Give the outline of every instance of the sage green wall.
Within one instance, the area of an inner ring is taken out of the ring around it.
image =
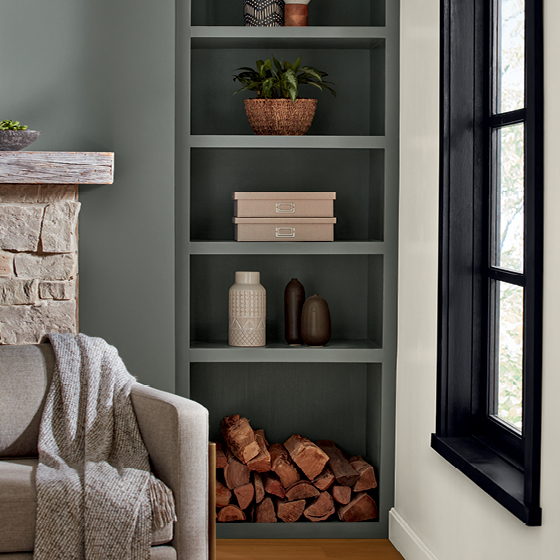
[[[174,391],[174,114],[175,0],[0,0],[0,118],[19,120],[43,132],[32,148],[39,151],[115,151],[115,181],[113,185],[80,187],[80,330],[86,334],[102,337],[118,348],[130,371],[143,382],[168,391]]]

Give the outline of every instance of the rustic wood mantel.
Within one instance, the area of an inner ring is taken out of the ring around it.
[[[113,184],[114,153],[108,152],[43,152],[21,151],[0,152],[0,183],[10,184]]]

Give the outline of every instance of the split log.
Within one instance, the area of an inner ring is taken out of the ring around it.
[[[274,495],[280,498],[285,498],[285,489],[277,475],[271,472],[262,474],[264,487],[266,493]]]
[[[221,432],[224,440],[228,448],[233,454],[238,459],[244,464],[259,454],[260,450],[258,443],[255,440],[255,436],[247,418],[242,418],[238,414],[223,418],[221,425]]]
[[[262,477],[260,473],[255,473],[254,476],[255,499],[257,504],[261,502],[265,495],[265,491],[263,482]]]
[[[323,470],[316,478],[312,480],[313,485],[321,491],[325,491],[334,483],[335,479],[334,475],[332,471],[327,464]]]
[[[249,506],[253,499],[255,492],[254,487],[252,483],[247,484],[236,488],[234,490],[239,506],[241,510],[245,510]]]
[[[252,470],[258,472],[266,472],[271,470],[271,459],[270,454],[267,448],[268,444],[264,435],[264,430],[255,430],[255,440],[259,446],[259,453],[252,459],[247,462],[247,466]]]
[[[216,468],[224,468],[227,464],[227,459],[224,450],[222,449],[222,445],[219,441],[216,444]]]
[[[325,440],[320,440],[316,443],[328,456],[329,465],[333,472],[337,483],[344,486],[351,486],[355,484],[359,478],[359,474],[354,470],[342,452],[333,441]]]
[[[359,478],[353,487],[353,491],[356,493],[376,488],[377,487],[377,483],[374,471],[373,466],[368,463],[360,456],[354,457],[349,460],[350,464],[359,475]]]
[[[243,464],[232,455],[228,449],[226,453],[227,463],[226,467],[224,469],[224,476],[227,487],[232,490],[236,488],[244,485],[250,482],[250,471],[247,466]]]
[[[258,523],[273,523],[277,522],[274,505],[270,497],[267,497],[260,502],[260,503],[256,505],[255,512],[255,521]]]
[[[302,437],[301,435],[295,434],[288,439],[284,445],[288,451],[292,459],[295,463],[305,474],[311,480],[316,478],[322,471],[329,458],[327,454],[316,445],[306,438]]]
[[[320,493],[318,489],[310,483],[306,481],[298,481],[286,490],[286,499],[290,502],[308,498],[317,497]]]
[[[231,491],[221,482],[218,479],[216,482],[216,506],[219,508],[225,507],[230,503],[232,495]]]
[[[277,517],[283,521],[287,523],[292,523],[298,520],[302,515],[306,505],[306,503],[304,499],[288,502],[278,499],[277,498],[276,505]]]
[[[246,521],[246,517],[241,509],[234,505],[227,505],[226,507],[222,508],[218,514],[217,518],[217,522]]]
[[[336,485],[332,487],[331,492],[334,500],[339,503],[345,505],[349,503],[351,499],[352,493],[352,488],[349,486],[344,486]]]
[[[338,517],[341,521],[348,522],[354,522],[365,521],[371,519],[376,519],[378,516],[378,509],[374,500],[365,492],[361,492],[354,497],[347,505],[342,505],[337,508]]]
[[[323,492],[303,511],[306,518],[313,522],[324,521],[333,514],[334,514],[335,510],[333,499],[331,495],[327,492]]]
[[[301,479],[296,467],[290,458],[290,456],[282,444],[276,443],[269,447],[269,451],[271,460],[271,468],[278,476],[284,488],[288,488]]]

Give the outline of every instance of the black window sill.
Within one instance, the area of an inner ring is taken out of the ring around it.
[[[541,507],[537,508],[527,505],[524,501],[524,472],[511,464],[473,437],[441,437],[432,433],[431,447],[438,453],[528,526],[540,526],[542,518]]]

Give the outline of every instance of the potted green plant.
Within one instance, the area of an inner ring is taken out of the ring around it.
[[[26,125],[20,125],[19,121],[3,120],[0,123],[0,151],[18,151],[28,146],[38,138],[41,132],[29,130]]]
[[[336,92],[327,84],[333,83],[323,80],[328,74],[309,66],[301,66],[301,55],[294,63],[279,61],[273,56],[271,60],[257,60],[255,69],[247,67],[237,68],[242,71],[234,77],[234,81],[238,81],[243,87],[234,93],[249,91],[256,91],[257,98],[245,100],[245,107],[249,122],[254,132],[258,135],[304,135],[310,127],[314,117],[317,104],[317,100],[298,97],[299,85],[310,85],[321,90],[326,89],[336,96]]]

